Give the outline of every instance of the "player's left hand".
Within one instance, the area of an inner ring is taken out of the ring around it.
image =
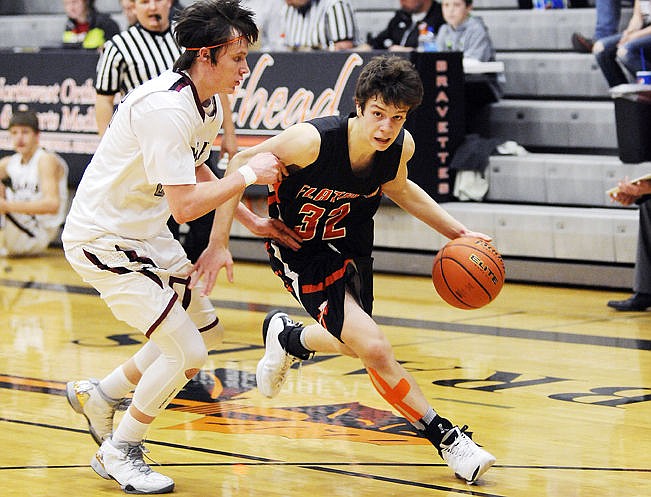
[[[225,247],[214,247],[209,244],[196,261],[194,265],[189,286],[190,289],[194,288],[198,281],[202,279],[204,288],[202,294],[204,296],[208,296],[212,291],[216,282],[218,275],[222,268],[225,268],[228,281],[233,283],[233,260],[230,251]]]
[[[281,245],[294,250],[300,249],[302,240],[298,234],[281,221],[277,219],[257,217],[254,224],[248,227],[252,234],[265,238],[270,238]]]

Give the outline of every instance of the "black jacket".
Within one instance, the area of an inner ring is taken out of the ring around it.
[[[418,43],[418,31],[417,26],[412,25],[411,15],[403,10],[398,10],[394,16],[389,22],[386,28],[375,37],[369,36],[367,41],[370,46],[375,49],[386,49],[395,44],[416,48]],[[425,18],[420,22],[425,22],[430,26],[434,28],[434,32],[437,33],[440,26],[445,23],[442,13],[441,3],[434,1]]]

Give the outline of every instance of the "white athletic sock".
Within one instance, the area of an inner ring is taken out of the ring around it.
[[[112,440],[116,442],[123,442],[138,443],[144,440],[147,431],[150,425],[141,422],[137,420],[131,415],[128,409],[113,434]]]
[[[121,366],[119,366],[102,380],[101,380],[99,385],[102,392],[108,397],[112,399],[118,400],[123,398],[136,387],[135,385],[128,380]]]

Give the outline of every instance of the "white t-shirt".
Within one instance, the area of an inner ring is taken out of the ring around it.
[[[207,115],[196,93],[196,89],[188,76],[169,70],[133,90],[123,99],[82,178],[65,224],[62,240],[67,245],[92,241],[101,237],[147,240],[159,236],[171,236],[166,224],[171,212],[161,185],[196,184],[195,167],[202,164],[208,157],[223,120],[223,112],[218,99],[212,96],[213,115]]]

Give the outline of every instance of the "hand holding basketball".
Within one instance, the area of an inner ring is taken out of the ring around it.
[[[461,309],[477,309],[483,307],[495,299],[501,290],[505,279],[505,267],[501,256],[497,250],[487,241],[477,237],[460,237],[449,242],[439,251],[434,259],[432,274],[433,283],[437,292],[446,303]]]

